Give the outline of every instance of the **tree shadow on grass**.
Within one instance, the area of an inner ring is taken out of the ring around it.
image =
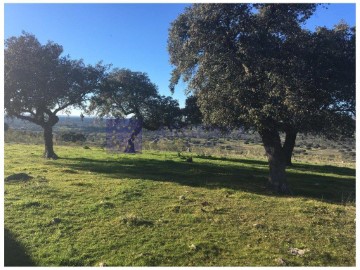
[[[250,165],[263,166],[268,166],[268,162],[267,161],[255,160],[249,159],[245,159],[233,157],[229,158],[230,157],[222,157],[204,156],[199,156],[195,158],[197,158],[207,160],[215,160],[224,161],[237,162]]]
[[[313,172],[327,174],[333,174],[347,176],[355,176],[355,169],[346,167],[340,167],[329,165],[320,165],[302,164],[294,163],[293,166],[289,167],[289,169],[295,169],[299,171]],[[266,161],[256,160],[237,158],[217,157],[207,156],[200,156],[199,158],[207,160],[215,160],[226,161],[237,162],[250,165],[263,166],[268,167],[268,162]]]
[[[355,169],[346,167],[340,167],[329,165],[321,165],[301,164],[295,164],[290,168],[295,169],[301,171],[305,171],[310,172],[308,171],[319,173],[330,174],[334,174],[344,176],[355,176]]]
[[[4,265],[7,266],[36,266],[35,264],[30,257],[26,254],[26,250],[21,243],[19,243],[11,232],[6,228],[4,230]]]
[[[197,162],[198,158],[194,157],[194,162],[191,163],[179,160],[163,160],[147,158],[142,158],[136,159],[123,156],[116,160],[108,160],[81,158],[63,158],[67,163],[56,163],[60,166],[67,166],[73,169],[104,174],[108,177],[118,179],[124,178],[174,182],[184,185],[195,187],[204,187],[212,189],[223,188],[238,190],[264,195],[273,196],[278,196],[267,189],[267,183],[268,169],[265,161],[245,160],[237,160],[233,164],[214,162],[212,160]],[[294,194],[293,196],[310,198],[338,204],[351,202],[355,202],[355,179],[354,181],[355,170],[344,168],[339,168],[345,170],[339,170],[341,177],[331,176],[325,176],[310,173],[317,167],[311,164],[308,171],[306,165],[301,165],[302,173],[292,171],[287,173],[289,182]],[[317,171],[326,171],[327,167],[323,168],[319,165]]]

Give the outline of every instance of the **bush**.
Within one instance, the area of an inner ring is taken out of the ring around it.
[[[85,142],[86,140],[86,136],[80,133],[69,132],[61,135],[62,140],[66,142]]]
[[[4,129],[5,133],[9,128],[9,125],[6,123],[4,123]]]

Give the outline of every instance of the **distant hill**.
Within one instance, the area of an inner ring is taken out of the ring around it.
[[[105,120],[101,120],[95,117],[84,117],[82,121],[79,116],[65,116],[61,115],[63,116],[59,116],[59,121],[54,127],[54,131],[68,130],[69,129],[73,130],[77,130],[85,132],[98,132],[105,131]],[[11,118],[4,115],[4,122],[8,124],[11,129],[18,130],[37,131],[39,132],[43,130],[40,126],[27,121],[16,118]]]

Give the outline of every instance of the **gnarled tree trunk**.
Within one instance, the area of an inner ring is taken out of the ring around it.
[[[53,140],[52,125],[45,125],[43,126],[44,132],[44,138],[45,146],[44,157],[50,159],[57,159],[58,157],[55,153],[53,149]]]
[[[267,157],[268,157],[270,171],[268,181],[269,179],[269,184],[272,190],[278,193],[290,194],[291,192],[286,179],[286,171],[285,173],[286,165],[285,152],[281,144],[280,136],[278,131],[271,129],[265,129],[259,132],[263,142]]]
[[[283,147],[285,157],[285,161],[287,166],[293,166],[292,161],[292,155],[295,145],[296,138],[297,134],[297,131],[295,130],[289,130],[284,134],[286,134],[285,141]]]
[[[38,123],[43,127],[44,131],[44,138],[45,146],[44,157],[50,159],[57,159],[58,157],[55,153],[53,147],[53,127],[59,120],[59,118],[55,114],[48,110],[46,112],[47,116],[47,120],[46,122],[45,117],[42,117],[40,122]]]

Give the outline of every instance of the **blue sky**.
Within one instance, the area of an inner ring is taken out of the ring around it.
[[[65,54],[69,54],[72,59],[83,59],[86,64],[94,64],[101,60],[106,64],[113,64],[113,67],[128,68],[134,71],[146,72],[153,83],[157,85],[161,94],[166,95],[171,95],[168,88],[171,70],[167,48],[168,31],[170,24],[190,4],[167,4],[4,4],[4,35],[5,39],[11,36],[19,36],[23,30],[35,35],[41,43],[46,43],[49,39],[63,46]],[[352,26],[355,25],[355,4],[329,4],[326,9],[320,7],[306,25],[309,29],[313,29],[317,26],[324,26],[331,27],[342,19]],[[173,98],[179,100],[180,106],[184,106],[185,95],[184,94],[185,84],[181,83],[176,87]]]

